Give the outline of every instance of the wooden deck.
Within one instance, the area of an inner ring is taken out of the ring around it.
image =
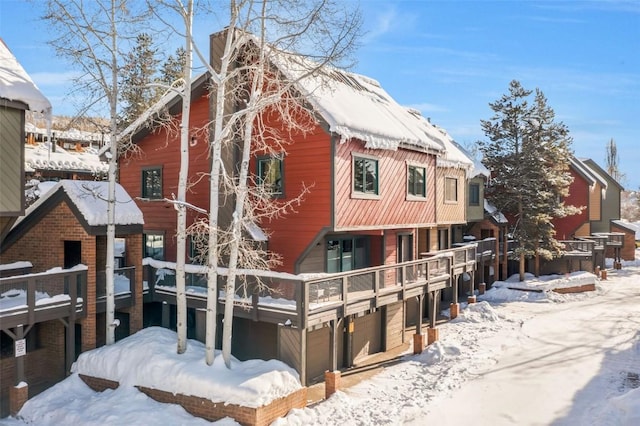
[[[439,252],[422,259],[395,264],[372,267],[336,274],[314,274],[312,279],[303,275],[284,278],[245,276],[238,277],[234,315],[244,318],[278,324],[290,324],[295,327],[306,329],[348,316],[365,313],[395,302],[430,293],[452,286],[455,278],[462,273],[475,271],[477,255],[477,244],[469,244],[465,246]],[[175,304],[175,284],[172,275],[160,274],[153,268],[147,266],[145,272],[148,289],[145,300]],[[189,286],[187,292],[188,307],[202,309],[206,307],[206,276],[187,273],[189,282],[197,285]],[[223,293],[218,301],[218,312],[222,312],[224,297]],[[223,288],[225,276],[220,276],[217,288]]]

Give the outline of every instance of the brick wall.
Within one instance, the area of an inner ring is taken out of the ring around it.
[[[140,386],[136,386],[139,390],[156,401],[181,405],[186,411],[195,416],[214,421],[227,417],[233,418],[242,425],[268,426],[276,419],[285,415],[293,408],[305,408],[307,399],[307,389],[303,388],[285,397],[273,401],[267,405],[255,408],[223,403],[216,403],[204,398],[172,393]],[[109,389],[114,389],[118,387],[118,383],[110,380],[81,375],[81,379],[94,390],[99,392]]]
[[[89,235],[78,221],[67,204],[63,201],[55,207],[24,235],[3,253],[0,262],[5,263],[27,260],[33,264],[33,272],[42,272],[52,268],[64,266],[64,241],[81,241],[81,262],[89,268],[87,279],[87,293],[85,297],[87,301],[87,317],[78,321],[82,324],[82,352],[95,348],[96,334],[96,320],[95,316],[96,302],[96,277],[95,273],[96,257],[96,237]]]
[[[65,366],[64,337],[64,326],[58,321],[49,321],[38,325],[29,331],[27,338],[32,338],[36,340],[38,346],[34,349],[29,347],[26,354],[23,358],[23,362],[25,374],[25,380],[29,385],[29,397],[33,397],[43,390],[66,377]],[[0,358],[0,417],[8,416],[9,412],[9,391],[17,382],[16,358],[11,353]]]

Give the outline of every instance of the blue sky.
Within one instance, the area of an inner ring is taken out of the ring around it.
[[[528,89],[541,88],[558,119],[568,126],[574,140],[573,148],[577,156],[592,158],[601,165],[605,164],[607,142],[613,137],[617,144],[622,172],[626,174],[625,186],[629,189],[640,188],[640,0],[556,1],[461,1],[361,0],[365,34],[354,58],[356,64],[353,71],[375,78],[399,103],[418,108],[435,123],[447,129],[458,142],[465,145],[484,138],[479,121],[492,115],[488,104],[507,92],[509,81],[517,79]],[[51,100],[56,114],[71,114],[70,103],[65,97],[73,71],[45,43],[51,36],[38,18],[42,13],[40,1],[0,0],[0,35],[45,95]],[[220,29],[220,24],[196,21],[195,28],[201,46],[205,45],[207,35]]]

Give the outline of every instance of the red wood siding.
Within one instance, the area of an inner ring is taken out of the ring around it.
[[[296,262],[302,253],[311,243],[321,230],[331,225],[331,186],[332,186],[330,165],[331,159],[331,137],[318,125],[314,130],[306,135],[296,135],[291,138],[294,142],[285,146],[286,152],[283,164],[283,172],[285,197],[282,202],[293,199],[300,195],[304,187],[309,187],[309,191],[300,204],[295,206],[295,211],[277,219],[263,221],[261,225],[266,232],[270,234],[268,246],[269,250],[282,256],[282,265],[279,270],[290,272],[294,272]],[[251,171],[256,174],[255,156],[252,157]],[[271,125],[278,125],[274,122],[266,121]]]
[[[573,233],[584,224],[589,222],[589,212],[587,207],[589,204],[589,185],[582,176],[577,173],[572,169],[569,170],[574,178],[569,190],[569,195],[564,199],[565,205],[572,205],[578,207],[583,206],[586,208],[578,214],[557,219],[553,221],[556,231],[556,239],[571,239]]]
[[[180,138],[178,133],[173,132],[169,135],[165,129],[158,129],[138,143],[141,153],[120,161],[120,183],[134,199],[141,196],[142,192],[141,183],[142,169],[147,167],[162,166],[162,183],[163,197],[172,198],[172,194],[177,194],[178,179],[180,164]],[[208,210],[209,204],[209,180],[200,176],[210,171],[207,137],[199,131],[195,146],[190,147],[189,182],[196,182],[187,193],[187,201],[194,205]],[[144,231],[165,231],[165,259],[174,261],[176,257],[176,211],[171,205],[159,202],[147,202],[135,201],[144,214]],[[203,128],[209,122],[209,101],[206,94],[198,99],[194,99],[191,106],[190,119],[191,126],[194,130]],[[191,210],[188,214],[188,225],[199,215]],[[179,123],[181,114],[174,118]]]
[[[335,208],[336,212],[336,230],[347,230],[367,228],[372,229],[427,226],[435,223],[435,198],[434,193],[435,165],[435,156],[418,152],[400,149],[396,151],[365,149],[361,142],[354,140],[337,145],[335,162],[336,184]],[[352,198],[352,153],[360,153],[378,158],[379,182],[379,200]],[[425,201],[407,201],[407,162],[426,167],[426,190],[427,196]]]

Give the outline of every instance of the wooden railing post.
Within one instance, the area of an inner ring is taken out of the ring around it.
[[[35,296],[36,278],[32,277],[27,280],[27,298],[28,314],[28,318],[29,324],[35,324],[35,310],[36,300]]]

